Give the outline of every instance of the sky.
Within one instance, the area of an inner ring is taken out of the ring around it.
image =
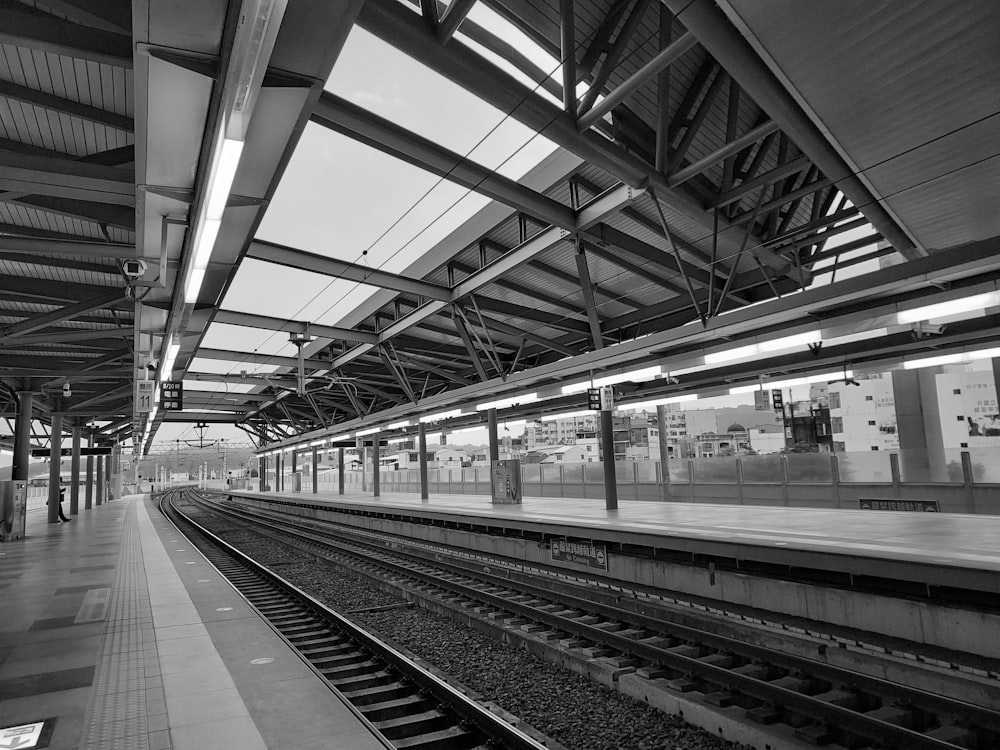
[[[256,235],[258,239],[398,273],[486,204],[489,200],[320,126],[308,124]],[[553,150],[554,144],[359,28],[353,29],[325,89],[512,178],[518,178]],[[370,286],[253,260],[244,260],[221,307],[226,309],[333,325],[376,290]],[[296,351],[285,333],[213,323],[202,342],[203,347],[293,357]],[[481,4],[475,5],[469,18],[505,36],[541,68],[559,74],[555,61]],[[274,366],[194,358],[190,371],[224,373],[273,372]],[[193,426],[162,423],[153,443],[163,444],[197,439]],[[245,442],[247,435],[233,425],[210,425],[205,438]],[[186,380],[184,389],[224,393],[249,387]],[[293,293],[268,295],[266,310],[261,306],[261,289],[293,289]],[[872,231],[864,228],[844,235],[838,244]],[[852,267],[846,276],[871,269]]]

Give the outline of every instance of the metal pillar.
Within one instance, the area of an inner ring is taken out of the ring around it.
[[[294,475],[297,471],[297,460],[298,452],[293,449],[291,453],[291,474]],[[293,490],[294,488],[294,478],[293,480]]]
[[[667,432],[666,423],[666,405],[657,405],[657,423],[659,439],[659,452],[661,472],[660,481],[664,500],[669,500],[670,477],[669,466],[669,452],[666,437]]]
[[[338,494],[343,496],[345,489],[345,449],[341,446],[338,450]]]
[[[285,453],[283,449],[279,452],[276,464],[276,489],[279,493],[284,491],[284,479],[285,457]]]
[[[312,450],[311,485],[313,494],[318,493],[318,449],[314,446]]]
[[[102,456],[97,456],[95,461],[96,465],[96,482],[95,505],[99,507],[103,503],[105,498],[104,493],[105,484],[104,475],[105,462]]]
[[[94,488],[94,457],[88,455],[86,462],[85,502],[84,507],[85,510],[90,510],[93,504]],[[92,431],[88,437],[88,447],[94,447],[94,437]]]
[[[115,497],[111,490],[112,488],[112,481],[113,471],[112,458],[111,454],[105,455],[105,480],[107,485],[105,492],[106,502],[110,502]]]
[[[60,481],[62,437],[62,416],[54,413],[51,417],[50,444],[50,459],[48,501],[48,512],[47,517],[48,523],[59,523],[59,503]]]
[[[263,492],[266,484],[267,460],[266,456],[260,456],[258,460],[258,491]]]
[[[420,476],[420,491],[422,500],[426,500],[429,498],[428,483],[427,451],[426,430],[425,424],[421,422],[418,426],[418,461]]]
[[[492,467],[494,462],[499,461],[499,449],[497,429],[498,431],[496,408],[491,408],[487,410],[488,422],[489,444],[489,452],[490,466]]]
[[[361,468],[362,482],[362,492],[367,492],[366,460],[366,453],[363,438],[356,438],[356,449],[358,453]]]
[[[372,456],[373,468],[373,497],[380,497],[380,465],[379,467],[380,457],[379,433],[373,433],[373,440]]]
[[[603,464],[606,500],[606,509],[618,509],[617,487],[613,432],[613,411],[609,409],[602,409],[601,414],[601,444],[603,452]]]
[[[12,480],[29,480],[30,445],[31,437],[31,426],[33,406],[33,391],[17,391],[18,404],[15,431],[14,453],[12,463]]]
[[[70,487],[70,506],[69,511],[70,515],[77,515],[79,512],[79,492],[80,470],[81,446],[82,429],[79,424],[74,423],[72,430],[71,484]]]

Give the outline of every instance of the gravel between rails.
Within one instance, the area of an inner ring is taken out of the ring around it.
[[[614,691],[441,616],[416,608],[402,608],[378,612],[359,612],[349,616],[403,646],[473,690],[572,750],[738,750],[744,746],[723,740],[710,733]],[[401,599],[373,587],[370,582],[313,559],[248,530],[235,529],[232,524],[198,512],[200,522],[214,531],[235,547],[271,568],[288,580],[342,613],[400,603]]]

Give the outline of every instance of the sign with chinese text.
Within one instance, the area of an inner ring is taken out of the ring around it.
[[[149,380],[137,380],[135,384],[136,385],[135,404],[135,411],[138,413],[147,413],[151,411],[153,404],[153,398],[155,381]]]
[[[918,500],[886,499],[875,499],[861,498],[859,501],[860,510],[895,511],[920,512],[940,512],[938,501]]]
[[[161,383],[160,390],[161,391],[160,400],[161,407],[165,410],[179,410],[183,409],[183,383],[180,381],[165,381]]]
[[[601,390],[598,388],[587,388],[588,400],[588,409],[600,411],[601,407]]]
[[[771,410],[770,393],[765,390],[759,390],[754,392],[755,411],[767,411]]]
[[[577,542],[564,539],[553,541],[551,545],[551,559],[555,562],[566,562],[608,571],[606,545],[584,542]]]

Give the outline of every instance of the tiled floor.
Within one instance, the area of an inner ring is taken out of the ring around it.
[[[0,547],[0,728],[46,720],[50,748],[92,750],[179,750],[223,746],[251,750],[270,748],[382,748],[358,719],[185,540],[139,495],[81,512],[72,523],[49,525],[41,512],[29,511],[27,538]]]

